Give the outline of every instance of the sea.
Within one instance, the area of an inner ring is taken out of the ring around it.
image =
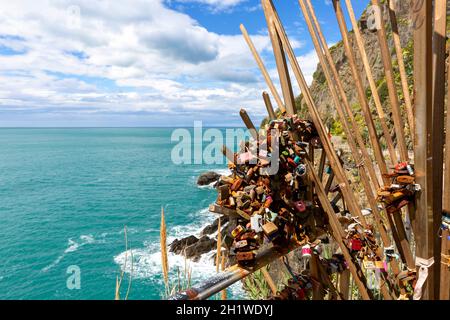
[[[225,164],[175,164],[171,158],[172,150],[180,142],[171,138],[175,128],[1,128],[0,133],[0,299],[78,300],[91,299],[114,300],[117,279],[123,278],[120,293],[122,300],[128,295],[128,299],[162,299],[166,297],[162,274],[160,244],[160,226],[161,208],[164,208],[168,235],[167,243],[192,234],[196,235],[218,216],[208,211],[208,206],[216,199],[216,193],[212,186],[198,187],[195,181],[202,172],[213,170],[223,174],[229,172]],[[189,271],[192,285],[216,274],[211,253],[205,255],[197,262],[187,261],[181,256],[169,254],[170,282],[186,285]],[[228,289],[228,299],[241,299],[246,297],[241,284],[237,283]],[[209,146],[200,137],[194,138],[193,129],[186,129],[192,134],[193,148]]]

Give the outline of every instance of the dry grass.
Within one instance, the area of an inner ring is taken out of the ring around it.
[[[160,236],[161,258],[162,270],[166,289],[166,293],[169,294],[169,267],[167,251],[167,240],[166,227],[164,214],[164,210],[165,209],[161,208],[161,215]]]

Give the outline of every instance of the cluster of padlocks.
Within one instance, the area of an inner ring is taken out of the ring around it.
[[[221,177],[217,204],[236,211],[240,217],[238,226],[232,231],[233,242],[231,254],[235,254],[237,263],[250,267],[255,258],[255,251],[265,242],[270,242],[276,245],[282,245],[293,239],[306,244],[310,241],[314,241],[316,235],[311,225],[319,225],[324,226],[323,215],[317,200],[311,192],[306,175],[307,169],[304,159],[307,155],[309,144],[319,146],[319,139],[312,122],[300,119],[296,116],[271,121],[267,130],[268,134],[264,139],[259,139],[256,158],[254,154],[249,151],[249,144],[244,144],[239,152],[234,154],[235,163],[229,165],[233,175],[226,177]],[[277,158],[271,154],[278,148],[279,159],[277,175],[270,176],[264,173],[264,169],[270,165],[270,160]]]
[[[378,200],[385,204],[387,212],[394,213],[410,203],[413,199],[416,192],[421,190],[420,185],[415,183],[415,175],[413,166],[406,162],[401,162],[396,165],[393,172],[384,176],[387,178],[392,179],[392,184],[383,187],[378,190]]]
[[[310,277],[306,275],[295,275],[289,279],[287,285],[274,296],[268,300],[306,300],[310,298],[313,286]]]

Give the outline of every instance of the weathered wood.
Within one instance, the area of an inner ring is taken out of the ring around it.
[[[286,110],[283,102],[268,73],[266,68],[255,47],[246,29],[242,23],[240,29],[247,44],[266,82],[278,106],[283,114]]]
[[[313,283],[313,295],[312,299],[315,300],[323,300],[324,296],[324,289],[322,283],[322,277],[319,268],[320,260],[319,262],[317,256],[314,252],[311,256],[309,263],[310,270],[310,274],[311,278],[315,280]]]
[[[240,116],[250,133],[253,138],[253,139],[258,140],[258,134],[256,129],[248,114],[245,109],[241,109],[240,112]]]
[[[378,115],[381,126],[382,127],[383,135],[387,145],[391,159],[391,162],[394,164],[398,162],[398,158],[390,132],[387,123],[386,115],[385,114],[374,78],[369,62],[362,37],[351,2],[351,0],[346,0],[346,5],[355,36],[356,42],[364,68],[369,84],[372,96]]]
[[[272,278],[267,270],[267,267],[263,267],[262,269],[261,267],[261,271],[268,285],[271,290],[273,295],[276,295],[278,291],[276,286]]]
[[[385,72],[386,83],[388,88],[389,98],[396,135],[398,147],[400,154],[400,159],[403,161],[409,161],[409,160],[404,131],[404,125],[401,113],[400,105],[395,84],[394,74],[392,64],[392,59],[388,45],[386,31],[383,19],[379,19],[378,23],[377,34],[381,52],[381,56]],[[371,0],[373,5],[379,8],[381,13],[381,8],[379,0]]]
[[[268,16],[265,10],[264,11],[268,28],[269,36],[271,40],[273,50],[280,80],[281,87],[286,109],[286,113],[289,115],[292,115],[296,113],[295,108],[295,101],[292,89],[291,82],[287,65],[285,55],[283,48],[281,44],[280,37],[277,32],[274,26],[273,22],[273,18],[269,15]]]
[[[441,237],[441,256],[440,273],[441,271],[440,280],[440,297],[439,295],[440,300],[446,300],[446,301],[450,300],[450,233],[448,229],[447,229],[442,232]]]
[[[264,91],[262,94],[265,105],[268,113],[269,119],[270,120],[275,120],[276,118],[276,117],[271,101],[268,93]]]
[[[342,295],[344,300],[348,300],[349,298],[350,278],[350,274],[349,270],[345,270],[340,274],[339,279],[339,291]]]
[[[447,0],[434,0],[434,17],[433,48],[433,109],[432,140],[433,142],[431,146],[433,158],[433,178],[433,228],[434,232],[438,232],[442,215],[443,171],[444,122],[445,100],[445,85],[446,43],[447,19]],[[441,241],[438,237],[434,237],[434,257],[435,261],[434,270],[434,295],[437,299],[440,293],[440,277]]]
[[[315,183],[318,197],[322,206],[324,210],[328,216],[331,229],[332,229],[333,235],[341,250],[348,265],[350,271],[357,285],[361,295],[364,300],[370,300],[372,297],[371,292],[367,288],[366,280],[362,272],[357,264],[353,260],[347,247],[342,240],[345,233],[336,216],[326,194],[322,184],[319,180],[317,174],[316,174],[312,165],[308,160],[304,160],[307,164],[308,168],[307,172],[310,179]]]
[[[224,215],[225,215],[231,218],[241,218],[241,217],[237,212],[236,210],[231,209],[214,204],[210,204],[209,207],[209,211],[217,214]]]
[[[434,238],[436,234],[433,227],[433,173],[432,160],[433,156],[430,142],[432,137],[431,132],[433,120],[432,95],[433,72],[432,67],[432,23],[433,13],[431,0],[414,0],[412,5],[413,17],[414,39],[414,81],[415,125],[416,133],[414,142],[415,168],[416,182],[421,185],[422,191],[416,195],[416,212],[411,217],[413,224],[416,246],[416,256],[425,259],[429,259],[434,257]],[[422,299],[434,299],[434,268],[429,268],[428,273],[428,278],[423,288]]]
[[[326,159],[326,155],[324,151],[322,149],[319,163],[318,174],[321,181],[323,180],[323,176],[324,170]]]
[[[362,84],[362,79],[357,68],[354,54],[352,51],[348,35],[348,31],[340,2],[340,0],[333,0],[333,6],[335,11],[345,50],[354,82],[357,90],[359,100],[367,127],[375,158],[382,174],[387,173],[387,168],[384,156],[383,155],[375,126],[369,106],[365,93],[365,90]],[[388,179],[383,178],[384,182],[388,184]]]
[[[392,32],[397,59],[399,71],[401,82],[408,122],[409,125],[411,138],[413,142],[414,136],[414,116],[410,93],[406,71],[404,61],[403,53],[401,45],[395,9],[395,0],[389,0],[389,14]]]
[[[309,112],[317,130],[331,167],[337,178],[351,214],[354,216],[358,216],[360,212],[359,206],[355,196],[349,185],[349,181],[336,153],[327,134],[327,131],[323,122],[321,119],[316,106],[313,100],[307,84],[283,27],[273,6],[270,0],[262,0],[264,10],[267,11],[271,10],[274,18],[275,26],[279,35],[280,35],[283,46],[286,51],[295,76],[301,90],[304,95]]]

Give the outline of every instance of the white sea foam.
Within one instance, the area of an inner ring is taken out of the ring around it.
[[[65,256],[70,253],[72,253],[76,251],[85,245],[94,243],[97,240],[93,237],[94,236],[90,234],[88,235],[81,235],[79,238],[78,242],[74,240],[71,238],[68,239],[68,245],[67,247],[61,255],[56,258],[53,262],[45,267],[40,271],[45,272],[47,272],[48,271],[60,263]]]
[[[122,271],[132,275],[135,279],[150,279],[158,283],[159,286],[164,287],[162,276],[161,253],[159,243],[151,242],[144,242],[145,248],[132,249],[125,251],[114,257],[115,263],[119,265]],[[190,260],[186,260],[183,256],[172,253],[167,250],[170,270],[170,279],[178,279],[178,269],[182,280],[185,274],[185,270],[191,270],[191,283],[197,283],[211,277],[216,274],[216,268],[213,261],[214,251],[202,255],[199,261],[195,262]],[[168,229],[167,243],[170,244],[173,240],[183,238],[192,235],[199,236],[204,227],[214,221],[217,217],[206,208],[192,214],[194,223],[188,225],[180,226],[175,226]],[[229,288],[234,297],[243,297],[245,294],[239,282]],[[216,236],[216,232],[211,236]],[[201,223],[196,222],[201,220]]]

